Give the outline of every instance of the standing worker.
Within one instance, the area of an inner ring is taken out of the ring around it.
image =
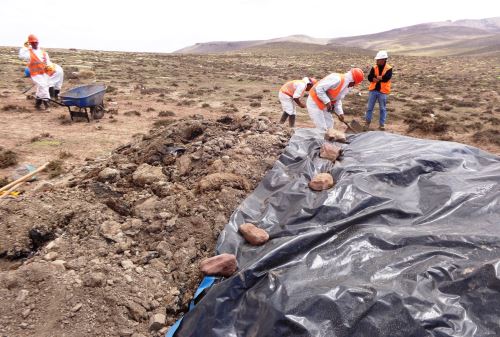
[[[61,90],[64,79],[64,72],[62,68],[62,67],[57,64],[53,63],[48,67],[53,66],[54,68],[54,72],[52,76],[50,76],[48,80],[49,84],[49,94],[51,99],[57,100],[59,94]],[[26,77],[30,77],[30,72],[28,67],[26,67],[24,72],[25,76]]]
[[[299,100],[304,94],[304,92],[309,91],[312,87],[317,81],[316,79],[307,77],[305,77],[301,80],[293,80],[286,83],[282,86],[279,92],[279,99],[281,103],[283,111],[280,121],[280,123],[284,123],[288,118],[290,127],[294,127],[296,118],[296,111],[295,104],[302,108],[305,108],[305,105]]]
[[[314,85],[309,94],[307,101],[307,110],[317,129],[327,130],[333,128],[334,122],[332,115],[333,109],[341,121],[344,121],[342,105],[342,100],[351,90],[355,86],[362,82],[364,78],[363,71],[359,68],[353,68],[345,74],[333,73],[327,76]]]
[[[365,131],[368,130],[372,119],[372,115],[376,101],[380,102],[379,103],[380,114],[379,119],[379,130],[385,130],[385,124],[387,113],[386,107],[387,97],[391,89],[392,67],[387,62],[388,56],[387,52],[382,50],[378,52],[375,58],[377,64],[372,67],[367,79],[370,81],[369,92],[368,106],[365,118]]]
[[[36,96],[35,107],[37,110],[41,110],[42,102],[46,110],[48,107],[48,101],[50,97],[49,90],[49,77],[53,75],[55,71],[54,66],[49,66],[50,60],[48,54],[38,47],[38,38],[31,33],[24,45],[19,52],[19,58],[28,62],[28,66],[31,78],[36,86]]]

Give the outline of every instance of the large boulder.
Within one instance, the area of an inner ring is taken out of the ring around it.
[[[330,160],[334,163],[340,155],[342,150],[341,149],[341,148],[334,145],[330,143],[325,143],[321,146],[320,151],[320,157],[326,159]]]
[[[265,243],[269,240],[269,234],[264,230],[255,226],[255,225],[249,223],[245,223],[239,227],[239,231],[248,243],[255,246],[261,245]]]
[[[325,190],[330,188],[334,186],[334,180],[331,174],[327,173],[320,173],[317,175],[310,181],[309,186],[312,190],[319,191]]]
[[[221,254],[216,256],[202,260],[200,264],[200,269],[203,274],[210,276],[221,276],[228,277],[232,275],[236,272],[237,268],[237,264],[236,257],[231,254]]]

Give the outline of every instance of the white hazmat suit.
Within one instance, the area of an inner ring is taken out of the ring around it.
[[[306,105],[310,118],[318,129],[326,130],[334,127],[334,120],[331,112],[326,109],[320,109],[316,103],[309,94]],[[332,100],[327,96],[327,91],[338,86],[341,80],[340,74],[333,73],[320,80],[316,87],[316,92],[319,99],[325,104],[329,103]],[[350,92],[352,88],[348,87],[349,83],[354,81],[350,71],[344,74],[344,82],[338,96],[335,98],[334,110],[339,116],[344,114],[342,107],[342,99]]]

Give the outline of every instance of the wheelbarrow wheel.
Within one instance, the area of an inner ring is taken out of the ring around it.
[[[100,104],[100,105],[92,107],[90,109],[92,116],[93,119],[101,119],[104,115],[104,104]]]

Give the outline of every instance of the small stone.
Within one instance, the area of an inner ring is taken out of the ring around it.
[[[200,269],[202,273],[206,275],[217,276],[221,276],[228,277],[235,273],[237,269],[237,264],[236,257],[231,254],[221,254],[216,256],[202,260],[200,264]]]
[[[26,308],[28,309],[23,310],[21,314],[21,315],[23,318],[27,318],[29,315],[31,311],[31,308]]]
[[[124,269],[128,270],[134,268],[135,265],[134,264],[132,261],[127,259],[128,260],[125,260],[121,261],[121,265]]]
[[[334,163],[340,155],[342,150],[341,149],[341,148],[329,143],[325,143],[321,146],[320,151],[320,157],[326,159],[330,160]]]
[[[79,311],[82,307],[83,304],[81,303],[76,304],[74,307],[71,308],[71,312],[75,313],[75,312]]]
[[[59,254],[56,252],[50,252],[44,255],[44,260],[48,261],[52,261],[56,259],[57,258]]]
[[[149,330],[152,331],[156,331],[164,327],[165,323],[166,317],[164,314],[158,313],[156,314],[155,314],[150,318],[149,325]]]
[[[44,192],[52,190],[54,188],[54,184],[50,182],[46,181],[42,181],[38,183],[33,190],[35,192]]]
[[[117,181],[120,177],[120,171],[116,169],[107,167],[105,168],[99,172],[98,176],[98,180],[102,182],[106,182],[107,181],[112,182]]]
[[[188,174],[191,169],[191,159],[189,156],[185,155],[186,156],[181,156],[181,157],[177,159],[177,167],[180,175],[182,176]]]
[[[158,166],[152,166],[148,164],[144,163],[137,168],[132,177],[135,184],[142,186],[146,185],[151,184],[158,181],[165,180],[166,178],[162,171],[162,168]]]
[[[147,318],[147,312],[145,308],[139,304],[131,301],[126,304],[129,314],[130,318],[138,322],[146,318]]]
[[[20,323],[19,326],[23,329],[25,329],[29,326],[28,323],[24,322]]]
[[[329,141],[346,142],[346,138],[345,133],[342,132],[334,129],[332,128],[331,128],[327,130],[325,134],[325,140]]]
[[[139,274],[140,274],[145,270],[141,267],[139,266],[135,268],[135,271]]]
[[[102,223],[99,228],[99,233],[105,238],[115,242],[119,242],[123,241],[124,237],[124,235],[121,229],[121,224],[115,221],[109,220]]]
[[[171,259],[173,255],[167,242],[165,241],[160,241],[157,246],[156,249],[156,250],[160,255],[165,257],[167,259]]]
[[[127,283],[132,283],[133,281],[132,277],[129,275],[125,275],[124,277]]]
[[[63,271],[66,270],[65,263],[66,265],[66,261],[62,260],[56,260],[51,263],[51,264],[56,267],[59,271]]]
[[[330,188],[334,186],[334,180],[331,174],[327,173],[321,173],[317,175],[310,181],[309,186],[312,190],[319,191],[325,190]]]
[[[226,163],[230,161],[230,157],[227,155],[225,155],[221,157],[222,161]]]
[[[45,249],[50,251],[51,250],[57,250],[59,247],[59,243],[60,245],[61,238],[56,238],[58,239],[53,240],[46,245]]]
[[[133,335],[134,334],[133,330],[125,328],[126,329],[121,329],[119,332],[119,336],[122,337],[129,337]]]
[[[245,148],[241,149],[241,153],[245,155],[250,155],[254,152],[248,147],[243,147]]]
[[[24,302],[26,299],[30,291],[23,289],[21,290],[20,290],[17,297],[16,296],[16,301],[19,302]]]
[[[261,245],[265,243],[269,240],[269,234],[264,230],[255,226],[255,225],[249,223],[245,223],[238,228],[240,232],[248,243],[255,246]]]
[[[96,272],[84,275],[83,281],[83,285],[87,287],[99,287],[104,285],[105,281],[105,275],[101,272]]]

